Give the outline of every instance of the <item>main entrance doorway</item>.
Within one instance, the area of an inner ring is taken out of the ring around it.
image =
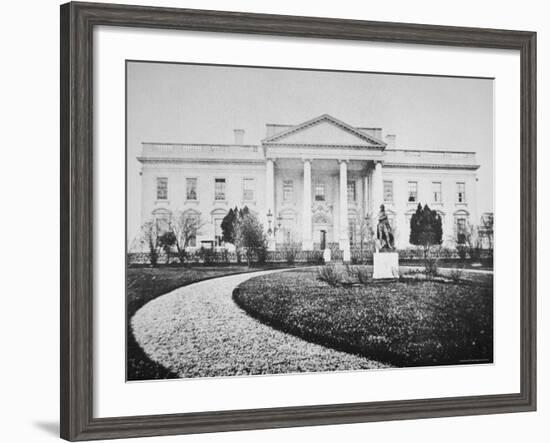
[[[326,249],[326,230],[321,230],[320,233],[320,249],[322,250]]]

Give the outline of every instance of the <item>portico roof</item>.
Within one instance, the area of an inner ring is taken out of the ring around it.
[[[386,148],[386,143],[350,125],[327,114],[324,114],[292,127],[285,126],[283,130],[272,135],[262,140],[262,144],[271,146],[278,145],[291,145],[310,146],[317,145],[348,147],[361,147],[382,150]]]

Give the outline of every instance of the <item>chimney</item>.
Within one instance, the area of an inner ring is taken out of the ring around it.
[[[395,149],[396,147],[396,135],[392,134],[387,134],[385,138],[386,140],[388,150],[389,149]]]
[[[244,135],[245,131],[242,129],[234,129],[234,144],[237,145],[243,145],[244,143]]]

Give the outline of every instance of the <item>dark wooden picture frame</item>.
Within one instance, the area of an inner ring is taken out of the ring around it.
[[[288,427],[466,415],[532,411],[536,409],[536,32],[452,27],[320,18],[86,3],[69,3],[61,6],[61,249],[61,437],[70,441]],[[521,291],[520,295],[521,313],[521,388],[520,393],[492,395],[262,409],[101,418],[93,418],[93,236],[94,210],[93,206],[92,79],[93,29],[98,25],[272,35],[311,38],[339,39],[484,48],[512,49],[519,51],[521,60],[521,208]]]

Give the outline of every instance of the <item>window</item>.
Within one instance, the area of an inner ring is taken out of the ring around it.
[[[347,194],[348,202],[355,202],[356,200],[356,182],[354,181],[348,181],[347,184]]]
[[[433,182],[432,185],[432,190],[433,202],[436,203],[441,203],[442,201],[442,186],[441,182]]]
[[[319,183],[315,185],[315,201],[325,201],[325,185],[321,183]]]
[[[463,182],[458,182],[457,185],[457,203],[464,203],[466,202],[465,191],[465,183]]]
[[[352,246],[356,244],[357,240],[356,235],[356,227],[355,223],[351,223],[350,221],[350,223],[348,226],[348,233],[350,244]]]
[[[408,196],[407,200],[409,203],[413,203],[417,202],[417,190],[418,186],[417,182],[413,182],[411,181],[409,182],[408,183]]]
[[[157,235],[160,236],[170,230],[170,214],[167,210],[161,209],[154,212],[155,224]]]
[[[281,224],[281,225],[283,237],[283,242],[286,243],[292,243],[293,239],[293,233],[296,222],[294,217],[290,215],[289,215],[282,217]]]
[[[190,234],[188,238],[188,241],[187,246],[192,247],[196,247],[196,234]]]
[[[186,199],[189,200],[197,200],[197,178],[187,178],[186,181]]]
[[[215,181],[215,200],[219,201],[223,201],[226,200],[226,179],[224,178],[216,178]]]
[[[252,178],[244,178],[243,181],[243,200],[246,201],[254,201],[255,199],[254,194],[255,196],[255,180]]]
[[[289,202],[293,200],[294,196],[294,190],[293,181],[291,180],[284,180],[283,183],[283,201],[285,202]]]
[[[388,203],[392,203],[393,201],[393,181],[384,181],[383,184],[383,194],[384,202]]]
[[[168,178],[164,177],[157,177],[157,200],[167,200],[168,196]]]
[[[167,232],[169,229],[169,223],[168,219],[164,217],[161,217],[156,219],[156,225],[157,235],[160,236]]]
[[[456,220],[457,239],[457,243],[462,244],[466,242],[466,232],[467,234],[466,218],[464,217],[457,217]]]

